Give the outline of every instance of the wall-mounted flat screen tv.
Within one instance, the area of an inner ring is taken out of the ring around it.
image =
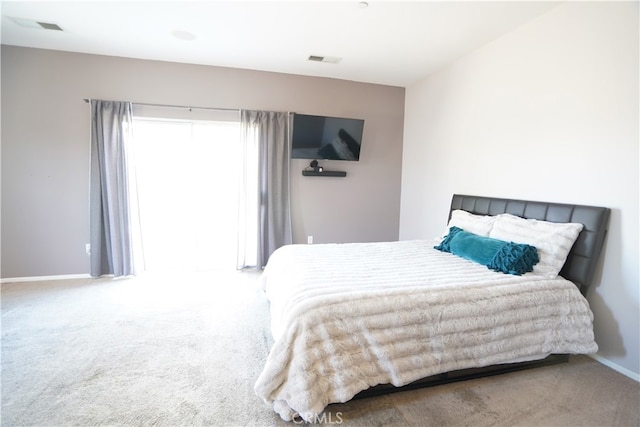
[[[364,120],[360,119],[328,117],[299,114],[295,113],[293,120],[292,150],[291,157],[298,159],[344,160],[359,161],[364,125]]]

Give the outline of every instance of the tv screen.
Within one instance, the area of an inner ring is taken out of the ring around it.
[[[295,113],[293,121],[292,150],[291,158],[303,159],[344,160],[359,161],[364,124],[364,120],[360,119],[327,117],[322,116],[306,115]]]

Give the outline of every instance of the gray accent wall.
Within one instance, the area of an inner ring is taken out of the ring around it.
[[[190,106],[268,110],[366,119],[360,162],[321,162],[325,169],[346,170],[347,178],[302,177],[301,170],[310,163],[305,160],[292,160],[292,206],[294,243],[306,243],[308,235],[313,235],[314,243],[398,240],[399,225],[401,165],[404,115],[404,88],[313,77],[72,53],[8,46],[2,46],[1,119],[2,189],[1,224],[2,278],[16,278],[84,274],[89,273],[89,258],[85,252],[85,244],[89,242],[89,108],[82,98],[89,98]],[[212,167],[225,159],[211,159]]]

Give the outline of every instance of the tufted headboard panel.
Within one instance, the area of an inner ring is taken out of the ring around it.
[[[458,209],[481,215],[495,215],[507,213],[528,219],[535,219],[563,223],[569,222],[582,223],[584,227],[568,256],[560,275],[576,284],[584,295],[592,281],[601,252],[608,227],[610,212],[609,208],[591,206],[497,198],[454,194],[452,199],[450,211]]]

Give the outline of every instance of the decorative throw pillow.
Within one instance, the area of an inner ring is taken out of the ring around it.
[[[435,249],[450,253],[486,266],[490,269],[508,274],[520,275],[532,271],[534,266],[539,260],[536,248],[530,245],[504,241],[474,234],[454,226],[443,240]]]
[[[451,214],[451,218],[449,221],[446,234],[447,234],[449,229],[454,226],[461,228],[466,231],[482,236],[488,236],[496,219],[495,216],[476,215],[463,210],[454,210]]]
[[[556,223],[539,220],[522,218],[509,214],[499,214],[488,237],[531,245],[537,247],[540,261],[533,270],[534,273],[549,278],[555,278],[560,272],[573,245],[584,226],[578,223]]]

